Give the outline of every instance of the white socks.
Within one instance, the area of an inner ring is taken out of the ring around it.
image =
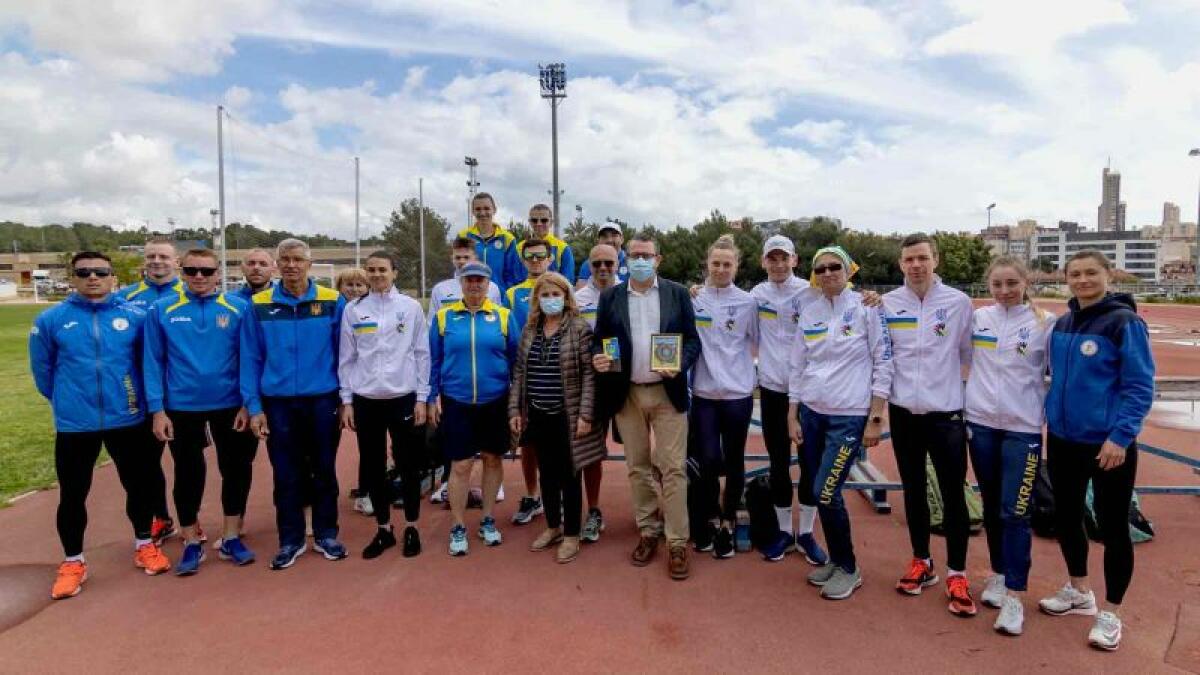
[[[779,507],[774,507],[777,516],[778,526],[780,531],[789,535],[793,533],[792,519],[791,514],[792,514],[791,507]]]
[[[800,505],[800,513],[799,534],[812,534],[817,514],[817,506]]]
[[[77,562],[84,563],[85,561],[83,554],[80,554],[72,556],[68,556],[64,558],[64,562]]]
[[[135,550],[145,545],[153,543],[153,539],[145,539],[135,538],[134,546],[135,544]]]

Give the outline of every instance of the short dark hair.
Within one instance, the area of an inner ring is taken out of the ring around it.
[[[92,260],[97,259],[107,261],[111,267],[112,262],[111,258],[107,255],[101,252],[95,251],[82,251],[74,254],[71,259],[71,262],[72,269],[78,261],[85,260]]]
[[[490,193],[484,192],[479,192],[472,197],[471,202],[485,199],[489,201],[494,209],[496,209],[496,204],[495,200]]]
[[[470,249],[474,250],[475,246],[473,242],[468,237],[459,236],[454,239],[451,244],[452,250],[463,249]]]
[[[543,239],[537,238],[528,238],[522,242],[522,253],[530,247],[544,247],[549,253],[550,247],[549,242]]]
[[[653,244],[655,248],[655,253],[658,254],[659,248],[657,238],[651,234],[646,232],[639,232],[631,239],[629,243],[638,242],[648,242]]]
[[[901,243],[901,249],[906,248],[924,243],[929,245],[934,256],[938,256],[939,254],[936,242],[933,238],[923,232],[918,232],[905,236]]]
[[[366,260],[375,259],[384,260],[388,261],[392,270],[396,270],[397,268],[396,260],[392,253],[386,250],[377,250],[371,253],[367,256]]]
[[[185,260],[189,257],[201,257],[208,258],[214,261],[220,261],[215,251],[207,248],[194,248],[188,250],[181,256],[181,260]]]
[[[1105,254],[1095,249],[1085,249],[1077,252],[1068,258],[1063,267],[1064,272],[1069,269],[1071,263],[1078,260],[1091,259],[1098,263],[1106,270],[1111,271],[1113,267],[1112,263]]]

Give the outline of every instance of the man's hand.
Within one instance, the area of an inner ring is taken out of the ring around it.
[[[1098,465],[1101,469],[1107,471],[1118,467],[1125,463],[1126,455],[1126,448],[1106,439],[1097,458]]]
[[[883,427],[882,420],[878,422],[868,421],[864,432],[863,443],[866,448],[874,447],[880,442]]]
[[[422,402],[417,402],[414,404],[413,417],[413,422],[414,426],[422,426],[426,424],[427,416],[427,405]]]
[[[679,373],[679,371],[672,370],[658,369],[653,369],[650,371],[659,375],[665,379],[670,379],[676,377]]]
[[[789,414],[788,421],[788,433],[793,443],[800,446],[803,442],[803,436],[799,419],[796,414]]]
[[[602,373],[610,372],[613,360],[609,355],[601,353],[599,354],[594,354],[592,358],[593,367],[597,372]]]
[[[173,424],[165,412],[160,411],[153,414],[152,430],[156,438],[161,442],[166,442],[173,441]]]
[[[348,403],[342,405],[340,413],[340,422],[342,428],[351,431],[356,431],[353,405]]]
[[[592,424],[581,417],[578,420],[577,424],[576,437],[581,438],[592,432]]]
[[[519,416],[509,417],[509,424],[511,433],[515,436],[520,436],[525,427],[525,420]]]
[[[439,395],[433,402],[427,406],[427,423],[435,427],[439,425],[441,419],[442,409],[440,397]]]
[[[249,427],[249,415],[247,410],[245,407],[241,407],[235,416],[232,429],[237,432],[245,432]]]
[[[861,301],[864,306],[871,308],[876,308],[882,306],[882,296],[875,291],[867,290],[861,291]]]
[[[250,417],[250,427],[253,434],[260,440],[266,440],[269,434],[269,429],[266,416],[263,412]]]

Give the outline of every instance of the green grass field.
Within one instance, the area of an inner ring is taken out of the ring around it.
[[[53,454],[54,428],[49,404],[35,389],[29,367],[27,344],[29,330],[34,318],[50,305],[0,305],[0,508],[12,497],[32,489],[47,487],[55,481]]]

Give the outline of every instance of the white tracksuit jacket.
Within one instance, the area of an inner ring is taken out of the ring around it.
[[[907,287],[903,286],[884,295],[883,302],[894,351],[895,369],[890,403],[916,414],[962,410],[964,401],[961,365],[971,363],[971,323],[974,309],[970,299],[962,292],[945,285],[936,276],[923,301]]]
[[[1044,418],[1044,401],[1047,391],[1045,375],[1047,369],[1049,340],[1056,318],[1047,312],[1041,320],[1030,305],[1020,305],[1009,308],[997,304],[975,310],[972,331],[973,356],[965,394],[965,413],[967,421],[997,429],[1019,432],[1041,434]]]

